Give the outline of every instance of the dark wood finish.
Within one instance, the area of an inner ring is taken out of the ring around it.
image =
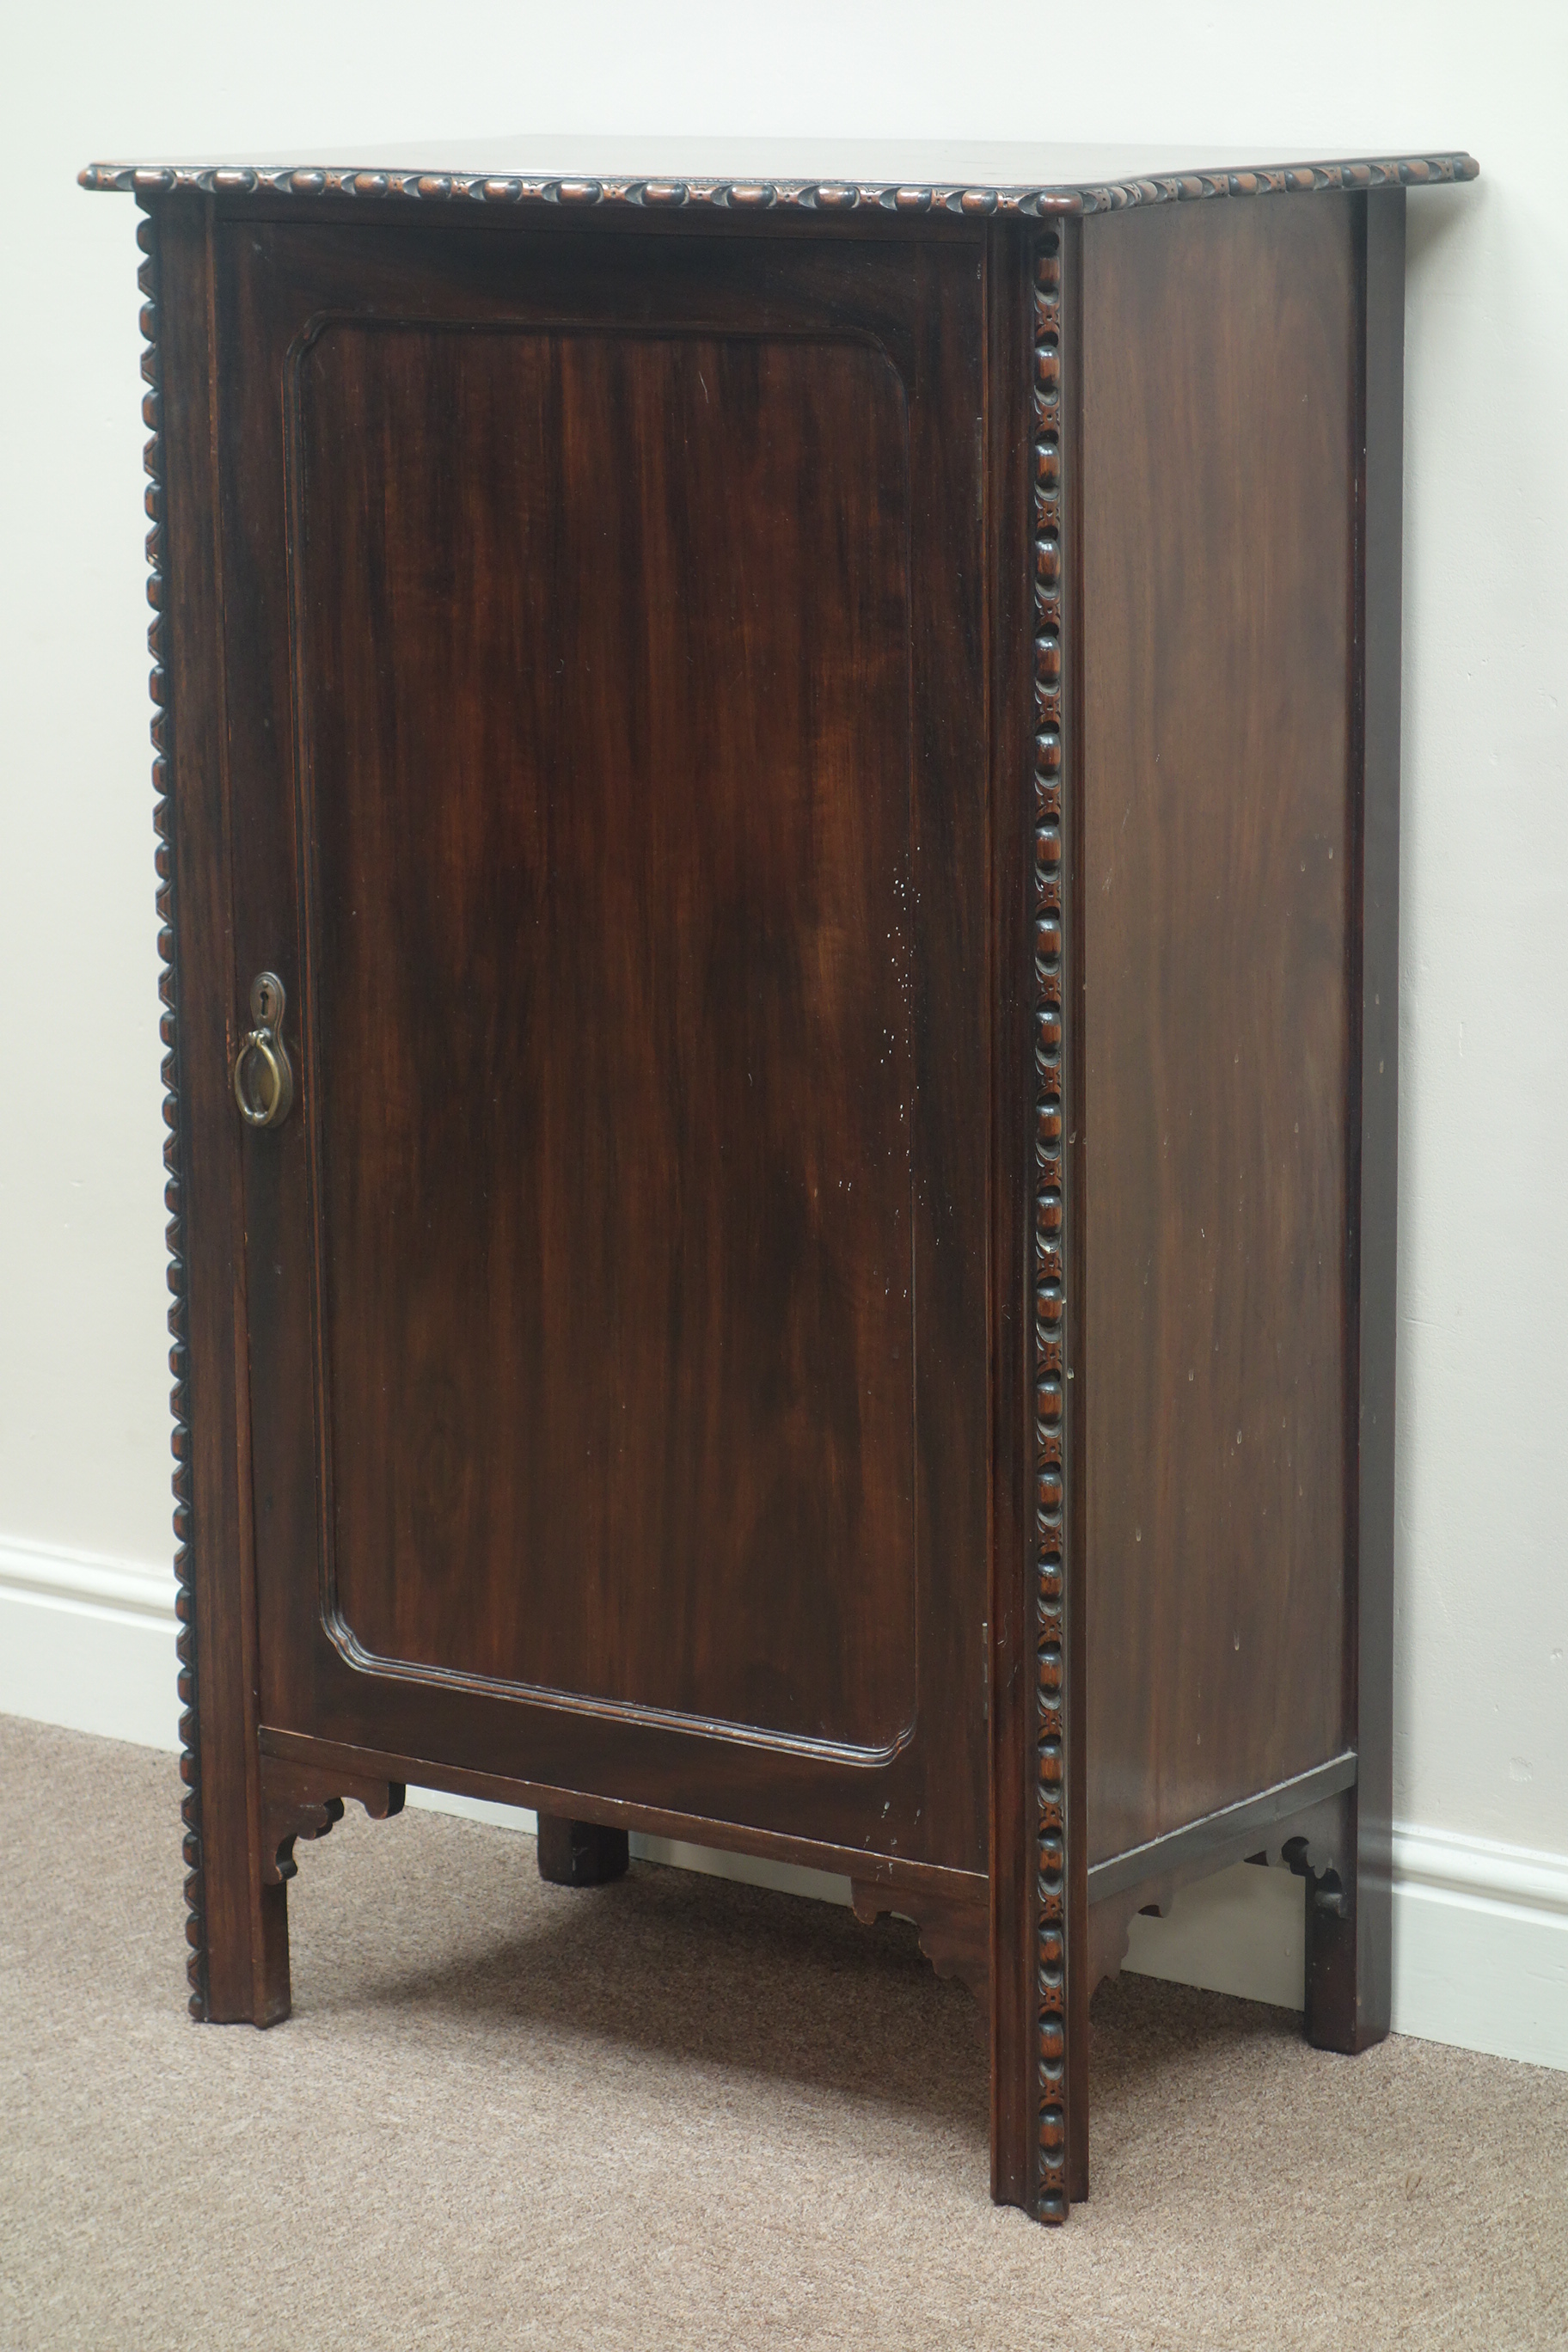
[[[346,1743],[484,1760],[496,1772],[704,1813],[716,1773],[740,1819],[967,1870],[984,1866],[984,836],[979,450],[940,430],[952,407],[983,401],[977,232],[769,250],[765,333],[751,247],[725,240],[366,226],[354,234],[217,218],[218,335],[238,388],[218,443],[239,575],[229,603],[244,968],[278,970],[298,1006],[299,1120],[248,1139],[249,1322],[258,1455],[264,1720]],[[476,520],[425,462],[434,415],[450,422],[490,491]],[[956,1753],[931,1756],[923,1730],[958,1717],[971,1727]],[[295,717],[294,805],[277,791],[277,753]]]
[[[1086,2200],[1089,2190],[1089,2003],[1094,1986],[1089,1962],[1087,1884],[1092,1715],[1088,1697],[1089,1552],[1085,1399],[1089,1379],[1087,1241],[1089,1227],[1086,1004],[1089,971],[1086,888],[1088,771],[1081,753],[1085,708],[1085,551],[1091,524],[1087,497],[1083,314],[1086,250],[1082,227],[1069,223],[1062,237],[1060,423],[1063,512],[1063,851],[1067,895],[1060,976],[1064,1011],[1063,1177],[1066,1222],[1063,1409],[1067,1502],[1062,1654],[1065,1673],[1067,1785],[1067,1938],[1065,2202],[1058,2212],[1036,2180],[1039,2218],[1065,2220],[1069,2203]],[[1049,341],[1038,247],[1035,270],[1036,355],[1032,395],[1037,404],[1033,529],[1049,530],[1048,481],[1041,479],[1040,411],[1045,405],[1041,343]],[[1041,1388],[1054,1376],[1037,1256],[1033,1267],[1037,1432],[1045,1427]],[[1051,1736],[1050,1627],[1042,1614],[1037,1627],[1037,1724],[1041,1748]],[[1055,2095],[1054,2042],[1042,2013],[1036,2051],[1041,2106]],[[1037,596],[1034,679],[1037,787],[1049,707],[1041,709],[1040,617]],[[1033,950],[1040,1007],[1049,1013],[1048,962],[1037,913]],[[1037,1124],[1034,1180],[1039,1183],[1044,1143]],[[1038,536],[1032,566],[1037,590],[1042,585]],[[1047,1597],[1043,1576],[1035,1592],[1037,1605]]]
[[[1308,2032],[1310,2036],[1312,1986],[1310,1950],[1319,1922],[1350,1916],[1356,1859],[1353,1757],[1342,1757],[1303,1775],[1089,1871],[1087,1909],[1090,1989],[1118,1972],[1125,1957],[1131,1919],[1138,1911],[1163,1916],[1181,1888],[1238,1862],[1286,1866],[1306,1882],[1308,1939]]]
[[[187,1879],[193,2012],[210,2021],[269,2023],[288,2012],[287,1935],[284,1892],[263,1883],[257,1740],[255,1622],[248,1507],[248,1412],[242,1338],[245,1314],[239,1142],[231,1111],[228,965],[232,877],[226,770],[226,712],[209,358],[210,249],[204,209],[188,205],[164,208],[148,227],[147,330],[156,355],[145,415],[155,435],[146,459],[156,494],[153,540],[158,662],[152,680],[163,800],[160,805],[166,1107],[174,1148],[169,1192],[175,1409],[175,1530],[179,1541]]]
[[[592,177],[503,168],[429,170],[315,163],[271,167],[100,163],[83,168],[79,184],[93,191],[135,192],[144,200],[181,192],[268,202],[280,196],[306,205],[324,199],[365,207],[388,203],[558,207],[570,213],[627,207],[659,216],[684,210],[731,212],[747,220],[762,213],[804,214],[833,224],[868,210],[905,216],[948,213],[972,218],[1013,214],[1073,216],[1215,199],[1347,192],[1449,183],[1475,178],[1479,166],[1464,152],[1396,158],[1259,164],[1249,169],[1193,167],[1172,172],[1163,158],[1149,173],[1127,173],[1124,152],[1110,151],[1099,179],[1053,179],[1050,149],[1040,150],[1041,179],[953,179],[939,155],[928,184],[867,177],[850,168],[834,180],[773,176],[765,161],[743,176],[692,178],[633,171]]]
[[[1305,1816],[1327,1800],[1355,1788],[1358,1763],[1354,1751],[1347,1751],[1303,1773],[1197,1819],[1089,1869],[1087,1893],[1090,1905],[1099,1904],[1125,1891],[1226,1866],[1234,1860],[1247,1859],[1268,1843],[1279,1845]],[[1324,1871],[1336,1857],[1319,1854]]]
[[[1349,1848],[1355,1857],[1343,1909],[1321,1901],[1321,1886],[1308,1885],[1307,2034],[1318,2046],[1354,2053],[1389,2032],[1392,1964],[1392,1692],[1394,1633],[1395,1281],[1397,1255],[1398,957],[1405,195],[1393,190],[1368,196],[1358,209],[1362,311],[1357,497],[1359,536],[1352,667],[1352,745],[1351,785],[1356,817],[1352,1093],[1346,1121],[1351,1223],[1347,1396],[1347,1628],[1342,1652],[1347,1723],[1359,1757]]]
[[[990,1927],[988,1891],[984,1881],[977,1882],[973,1891],[956,1900],[949,1894],[930,1889],[900,1890],[895,1895],[886,1885],[855,1879],[851,1884],[852,1906],[858,1918],[868,1926],[889,1913],[910,1918],[919,1928],[921,1948],[938,1977],[961,1980],[984,2007],[990,2000]]]
[[[926,1891],[956,1904],[984,1902],[986,1873],[955,1870],[901,1855],[846,1847],[751,1826],[722,1816],[677,1812],[642,1802],[514,1778],[422,1758],[357,1748],[263,1727],[260,1735],[261,1753],[311,1763],[341,1778],[391,1780],[626,1829],[676,1842],[718,1847],[900,1889]]]
[[[1088,1754],[1082,1664],[1085,1618],[1082,1426],[1072,1383],[1082,1369],[1082,1036],[1074,972],[1081,969],[1080,787],[1072,752],[1078,700],[1079,403],[1076,400],[1080,241],[1072,228],[996,240],[992,366],[994,507],[999,517],[994,562],[994,1066],[1023,1078],[994,1088],[994,1274],[993,1853],[1025,1857],[1016,1871],[993,1868],[993,2194],[1055,2222],[1088,2193],[1088,2002],[1092,1988],[1085,1890]]]
[[[1033,1051],[1030,992],[1023,983],[1028,959],[1033,793],[1029,709],[1032,617],[1029,408],[1033,311],[1032,256],[1025,236],[1014,230],[998,237],[997,297],[989,306],[989,460],[994,532],[991,588],[993,870],[990,987],[994,1070],[1019,1074],[1014,1085],[992,1085],[992,1523],[990,1577],[991,1855],[1016,1857],[1030,1853],[1034,1696],[1034,1558],[1028,1386],[1032,1321],[1031,1089],[1026,1083]],[[1037,2019],[1032,1874],[1022,1866],[991,1869],[991,2189],[995,2200],[1027,2207],[1034,2196]]]
[[[314,1840],[326,1835],[343,1815],[346,1799],[359,1802],[373,1820],[385,1820],[402,1812],[405,1785],[394,1781],[348,1779],[315,1764],[264,1757],[261,1769],[262,1878],[269,1885],[282,1886],[298,1873],[293,1850],[297,1838]]]
[[[1161,1878],[1121,1890],[1089,1903],[1087,1925],[1088,1963],[1091,1993],[1102,1981],[1118,1976],[1129,1948],[1131,1925],[1134,1916],[1145,1911],[1163,1916],[1175,1891],[1173,1880]]]
[[[1079,972],[1083,969],[1082,778],[1070,754],[1079,714],[1082,565],[1077,528],[1081,404],[1068,400],[1066,381],[1079,369],[1079,244],[1050,229],[1029,244],[1026,296],[1030,308],[1028,409],[1031,720],[1027,761],[1025,978],[1029,1014],[1024,1213],[1028,1235],[1023,1325],[1028,1334],[1024,1413],[1030,1496],[1024,1567],[1031,1685],[1024,1834],[1032,1852],[1028,1949],[1034,2082],[1030,2204],[1042,2221],[1060,2221],[1088,2187],[1088,1999],[1082,1647],[1084,1633],[1083,1455],[1074,1381],[1083,1372],[1083,1034]]]
[[[286,1876],[352,1796],[384,1816],[410,1782],[535,1806],[544,1874],[578,1885],[617,1874],[631,1828],[844,1873],[860,1916],[910,1915],[933,1963],[990,1998],[993,2194],[1054,2220],[1088,2191],[1088,1997],[1139,1909],[1242,1853],[1279,1853],[1304,1876],[1311,2038],[1355,2050],[1388,2025],[1401,298],[1405,164],[1016,190],[744,183],[413,186],[394,174],[145,173],[153,540],[189,1932],[195,2013],[268,2024],[289,2010]],[[295,1103],[275,1129],[246,1128],[230,1083],[257,974],[279,976]],[[1177,201],[1313,191],[1311,206]]]
[[[323,1768],[318,1760],[301,1762],[262,1757],[259,1765],[258,1884],[268,1935],[253,1995],[256,2010],[251,2021],[260,2026],[283,2022],[290,2013],[291,1999],[286,1887],[297,1873],[294,1848],[298,1837],[312,1841],[326,1835],[343,1816],[345,1798],[358,1801],[373,1819],[384,1820],[402,1811],[405,1790],[400,1782],[350,1778]]]
[[[549,1882],[570,1886],[586,1886],[612,1882],[626,1874],[629,1864],[629,1839],[626,1831],[618,1828],[542,1812],[537,1817],[537,1859],[540,1876]]]
[[[202,1861],[197,1649],[194,1563],[191,1544],[191,1490],[185,1253],[178,1043],[174,821],[169,794],[170,695],[163,617],[166,506],[162,425],[157,263],[153,222],[145,216],[137,223],[142,331],[145,339],[140,371],[146,383],[142,417],[152,430],[144,449],[144,509],[149,519],[147,599],[154,613],[148,630],[153,761],[156,897],[159,933],[162,1067],[164,1098],[168,1270],[171,1392],[175,1553],[180,1761],[187,1918],[189,2005],[193,2017],[205,2019],[208,1995],[206,1901]]]
[[[1089,1607],[1088,1702],[1097,1744],[1089,1827],[1091,1865],[1305,1769],[1350,1744],[1343,1701],[1347,1337],[1346,1110],[1353,1022],[1353,810],[1349,798],[1357,322],[1356,205],[1185,211],[1095,224],[1084,310],[1085,688],[1088,1251]]]
[[[900,373],[869,342],[385,327],[323,329],[299,372],[299,642],[314,866],[310,978],[325,1348],[331,1365],[330,1545],[342,1639],[371,1657],[890,1755],[912,1730],[916,1699],[914,1083],[909,455]],[[477,511],[426,459],[436,418],[491,493]]]

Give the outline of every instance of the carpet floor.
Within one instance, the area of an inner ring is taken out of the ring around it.
[[[640,1864],[616,1886],[577,1893],[542,1885],[528,1839],[424,1811],[373,1825],[355,1808],[326,1841],[303,1846],[290,1894],[295,2015],[279,2030],[197,2028],[185,2018],[175,1769],[168,1757],[11,1719],[0,1719],[0,2345],[115,2352],[531,2347],[1017,2347],[1019,2352],[1207,2347],[1502,2347],[1568,2345],[1568,2077],[1405,2038],[1352,2062],[1310,2051],[1292,2014],[1131,1977],[1102,1989],[1093,2009],[1093,2200],[1054,2232],[988,2202],[986,2049],[972,1998],[933,1977],[899,1922],[867,1930],[831,1906]]]

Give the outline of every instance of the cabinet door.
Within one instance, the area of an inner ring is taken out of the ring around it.
[[[984,739],[979,442],[984,344],[978,245],[963,235],[843,236],[219,219],[219,345],[237,995],[265,968],[283,982],[296,1108],[247,1142],[247,1279],[262,1723],[270,1727],[850,1845],[984,1867],[985,1319]]]

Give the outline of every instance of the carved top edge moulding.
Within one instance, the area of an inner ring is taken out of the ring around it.
[[[1479,165],[1465,152],[1321,162],[1192,161],[1183,149],[984,144],[537,139],[402,157],[396,163],[103,162],[90,164],[78,176],[86,189],[157,195],[185,190],[220,196],[680,209],[785,210],[843,215],[868,209],[899,213],[1080,215],[1205,198],[1426,185],[1476,178]]]

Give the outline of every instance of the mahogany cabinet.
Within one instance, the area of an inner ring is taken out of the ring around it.
[[[991,2011],[994,2194],[1054,2221],[1088,2189],[1088,2000],[1140,1907],[1235,1858],[1283,1852],[1303,1876],[1312,2040],[1353,2052],[1388,2028],[1402,321],[1405,185],[1472,175],[1468,158],[1158,173],[1040,153],[874,174],[755,162],[700,178],[666,160],[362,170],[93,166],[142,204],[147,392],[192,2005],[201,2019],[275,2023],[289,2011],[286,1878],[350,1798],[384,1815],[412,1782],[538,1807],[542,1868],[573,1881],[616,1872],[633,1828],[846,1873],[863,1916],[896,1908]]]

